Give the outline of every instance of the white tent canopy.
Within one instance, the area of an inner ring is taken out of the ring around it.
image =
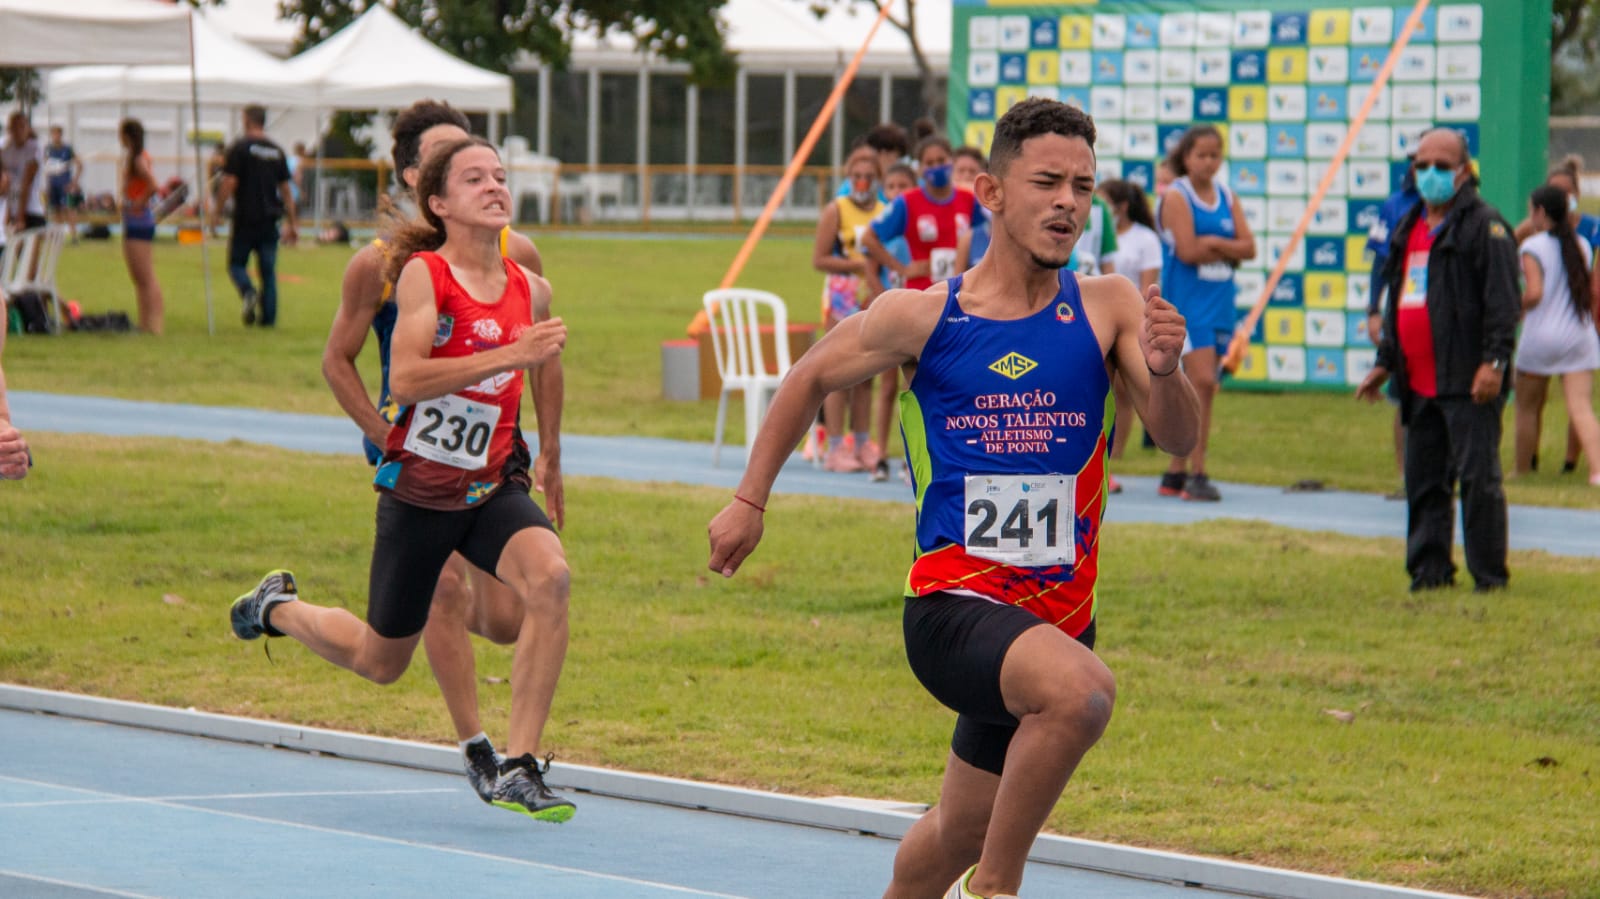
[[[276,106],[309,106],[315,102],[315,89],[287,70],[285,63],[223,32],[201,14],[194,19],[195,63],[194,76],[198,81],[201,102],[211,105],[236,106],[258,103]],[[52,104],[66,105],[91,102],[189,103],[191,99],[190,68],[186,65],[93,66],[64,67],[47,74],[46,95]]]
[[[877,14],[869,7],[852,3],[827,4],[820,19],[806,3],[795,0],[729,0],[717,13],[726,25],[726,48],[738,54],[739,64],[747,70],[778,71],[789,69],[830,72],[842,68],[863,42]],[[916,19],[920,48],[936,72],[948,67],[951,39],[951,0],[916,0]],[[613,34],[601,36],[586,31],[572,35],[574,69],[593,64],[608,66],[638,65],[642,54],[631,37]],[[916,73],[909,42],[901,30],[887,23],[875,35],[863,64],[870,68]],[[894,2],[893,16],[904,19],[906,11],[904,2]]]
[[[408,106],[421,97],[430,97],[469,111],[508,112],[512,105],[511,77],[474,66],[450,55],[422,37],[381,4],[375,4],[354,22],[321,43],[285,63],[292,75],[317,86],[316,105],[323,109],[396,109]]]
[[[40,66],[96,63],[115,64],[180,63],[188,61],[190,50],[189,24],[190,14],[188,7],[145,0],[0,0],[0,66]]]

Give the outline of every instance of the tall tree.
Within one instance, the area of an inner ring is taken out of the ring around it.
[[[1594,68],[1600,61],[1600,0],[1554,0],[1551,33],[1551,107],[1554,114],[1574,114],[1593,111],[1600,98],[1600,88],[1593,76]]]
[[[687,63],[696,83],[720,83],[730,80],[737,68],[725,45],[725,27],[717,13],[727,0],[389,0],[390,9],[436,45],[480,67],[506,72],[524,51],[557,68],[565,68],[571,55],[570,35],[581,32],[631,36],[639,46],[669,60]],[[296,51],[315,45],[358,17],[378,0],[280,0],[282,15],[298,22],[302,28]]]
[[[923,113],[942,128],[945,116],[946,95],[943,83],[931,66],[923,49],[917,31],[917,0],[905,0],[906,9],[903,16],[889,15],[886,20],[906,36],[920,78]],[[896,0],[803,0],[818,19],[823,19],[832,8],[847,9],[856,6],[869,7],[873,16],[880,14],[883,6],[895,4]]]

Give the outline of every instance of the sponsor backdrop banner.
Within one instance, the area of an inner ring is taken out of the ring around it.
[[[1099,0],[1045,4],[995,0],[955,0],[948,119],[951,140],[988,149],[996,119],[1025,96],[1047,96],[1084,108],[1096,119],[1099,178],[1125,178],[1153,190],[1155,164],[1192,123],[1209,123],[1222,130],[1227,160],[1221,177],[1238,195],[1258,245],[1257,259],[1239,269],[1236,279],[1239,318],[1257,300],[1412,8],[1411,4],[1245,0],[1194,2]],[[1542,181],[1547,163],[1550,0],[1481,0],[1470,3],[1434,3],[1403,52],[1260,321],[1240,370],[1226,382],[1234,387],[1350,389],[1367,373],[1375,352],[1365,326],[1371,261],[1364,244],[1380,203],[1398,186],[1419,133],[1437,123],[1461,130],[1480,164],[1484,193],[1513,223],[1523,217],[1526,193]]]

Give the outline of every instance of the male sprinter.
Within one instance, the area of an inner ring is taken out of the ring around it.
[[[502,582],[470,565],[460,554],[452,554],[437,582],[422,641],[462,747],[467,776],[482,800],[490,802],[499,768],[495,750],[482,728],[478,713],[475,662],[469,631],[502,646],[516,643],[523,622],[521,604]],[[387,258],[381,240],[360,249],[346,266],[341,299],[324,352],[322,371],[340,405],[362,430],[368,462],[376,465],[398,408],[389,393],[390,340],[396,316],[392,285],[382,277]],[[424,159],[432,149],[467,137],[469,125],[464,114],[446,104],[423,99],[400,113],[393,122],[393,162],[409,198]],[[557,359],[537,369],[540,389],[531,391],[543,438],[558,432],[562,394],[562,370]],[[370,327],[378,341],[381,372],[380,398],[374,407],[356,364]],[[507,228],[501,235],[501,254],[542,276],[542,260],[532,242]],[[545,492],[548,512],[559,528],[565,521],[560,473],[536,469],[536,488]]]
[[[902,365],[910,388],[900,396],[901,421],[917,497],[917,556],[907,581],[903,623],[909,665],[932,695],[959,713],[939,802],[909,830],[897,853],[888,899],[1014,896],[1020,890],[1027,853],[1075,768],[1109,722],[1115,691],[1114,676],[1091,650],[1095,629],[1097,563],[1111,425],[1110,378],[1121,375],[1141,418],[1164,450],[1186,453],[1198,440],[1198,398],[1179,365],[1185,329],[1182,317],[1153,287],[1145,301],[1130,280],[1113,276],[1079,278],[1065,268],[1091,208],[1095,182],[1094,125],[1083,112],[1055,101],[1033,98],[1014,106],[995,126],[990,172],[977,177],[976,194],[993,218],[992,243],[982,262],[965,274],[925,290],[890,290],[862,314],[845,320],[794,365],[772,405],[734,499],[709,523],[710,568],[731,577],[757,545],[773,479],[826,393]]]

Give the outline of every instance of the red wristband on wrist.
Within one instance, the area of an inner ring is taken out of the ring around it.
[[[752,507],[763,513],[766,511],[765,507],[736,494],[735,493],[734,499]]]

